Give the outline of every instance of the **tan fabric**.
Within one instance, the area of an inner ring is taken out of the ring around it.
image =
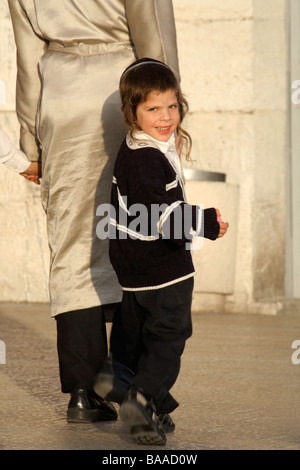
[[[96,235],[96,226],[99,220],[96,216],[96,209],[100,204],[109,202],[113,168],[119,146],[126,133],[120,109],[118,86],[120,74],[136,57],[148,56],[167,62],[178,75],[176,39],[172,5],[170,0],[95,0],[91,1],[78,0],[9,0],[18,54],[17,111],[21,126],[21,147],[32,161],[38,159],[39,151],[36,141],[37,136],[42,153],[42,203],[47,215],[48,237],[51,255],[50,284],[51,314],[55,315],[68,311],[121,301],[121,291],[108,257],[108,240],[99,240]]]

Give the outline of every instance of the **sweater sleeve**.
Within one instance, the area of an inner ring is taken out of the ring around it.
[[[152,149],[148,150],[144,149],[142,153],[135,159],[135,163],[130,174],[129,188],[130,188],[129,198],[130,204],[134,204],[138,203],[147,208],[147,214],[150,219],[151,228],[156,227],[159,235],[168,238],[178,245],[191,241],[196,236],[200,236],[212,240],[216,240],[219,234],[220,227],[217,218],[216,208],[211,208],[203,209],[199,206],[185,203],[182,192],[179,188],[179,182],[177,181],[176,189],[170,189],[175,183],[167,184],[166,179],[166,171],[163,158],[160,152]]]
[[[208,238],[209,239],[214,240],[218,237],[220,229],[219,222],[218,224],[216,209],[214,208],[206,208],[208,209],[204,209],[204,229],[203,234],[204,238]]]
[[[200,206],[188,204],[184,201],[182,190],[179,182],[176,178],[174,170],[170,167],[168,162],[164,162],[165,157],[158,151],[152,149],[148,150],[144,149],[134,160],[134,164],[131,168],[129,179],[128,205],[130,209],[140,209],[145,221],[147,217],[147,223],[140,224],[147,228],[151,227],[151,233],[166,239],[170,240],[176,244],[181,245],[192,240],[196,236],[203,232],[202,222],[203,218],[203,213]],[[171,175],[175,178],[171,183],[167,181],[166,175]]]

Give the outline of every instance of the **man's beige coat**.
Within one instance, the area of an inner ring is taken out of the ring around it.
[[[17,113],[21,128],[20,146],[30,160],[42,159],[42,179],[41,183],[42,203],[47,215],[47,226],[51,260],[49,283],[52,316],[69,311],[117,302],[121,300],[121,291],[108,257],[108,240],[103,233],[95,234],[104,203],[109,203],[113,168],[118,149],[126,132],[121,114],[118,87],[119,78],[123,70],[137,58],[150,57],[166,62],[178,76],[178,67],[176,37],[172,4],[170,0],[8,0],[12,19],[17,49]]]

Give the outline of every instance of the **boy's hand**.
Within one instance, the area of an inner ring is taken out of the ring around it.
[[[220,228],[220,229],[218,237],[219,238],[223,237],[226,233],[229,226],[229,223],[227,222],[225,223],[222,221],[220,213],[218,209],[216,209],[217,216],[217,220],[219,224]]]
[[[39,180],[41,176],[41,167],[40,162],[31,162],[30,166],[22,173],[20,174],[30,181],[36,184],[40,184],[40,182]]]

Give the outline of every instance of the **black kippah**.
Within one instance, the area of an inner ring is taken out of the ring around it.
[[[125,69],[121,76],[120,80],[120,84],[125,75],[131,70],[139,66],[149,64],[154,64],[162,66],[167,68],[170,70],[171,70],[169,66],[162,62],[154,59],[148,58],[143,58],[134,62],[129,66]]]

